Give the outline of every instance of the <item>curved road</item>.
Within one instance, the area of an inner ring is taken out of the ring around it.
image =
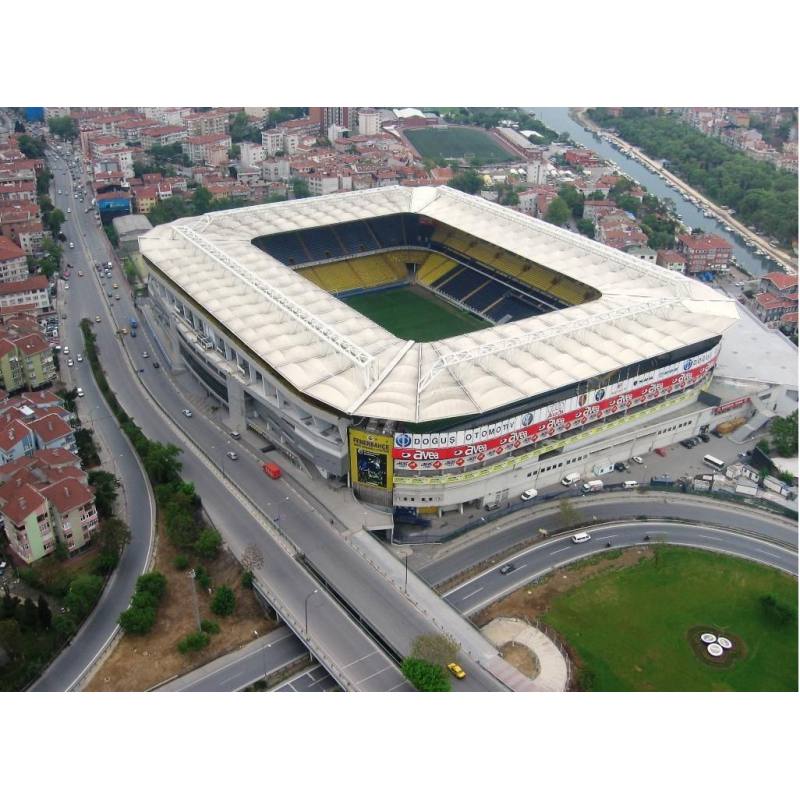
[[[624,494],[620,492],[601,496],[581,497],[572,498],[574,507],[581,512],[583,519],[592,522],[617,522],[646,516],[651,524],[658,524],[658,520],[674,519],[719,526],[733,530],[750,531],[797,548],[798,540],[797,525],[789,520],[744,506],[681,494],[663,492]],[[531,506],[528,512],[520,512],[512,517],[499,520],[487,527],[485,535],[472,538],[475,533],[465,534],[472,540],[462,545],[457,542],[441,546],[442,555],[419,569],[418,574],[431,585],[436,585],[535,537],[540,529],[551,531],[564,527],[557,502]]]
[[[61,372],[68,384],[83,387],[85,397],[77,400],[79,416],[86,425],[94,430],[99,444],[113,463],[113,469],[122,483],[121,496],[131,530],[131,540],[124,552],[96,607],[71,642],[31,687],[31,691],[65,691],[76,688],[96,658],[111,640],[118,629],[117,618],[128,606],[138,577],[146,568],[151,556],[155,515],[153,498],[149,483],[127,438],[122,432],[95,383],[87,360],[67,368],[67,357],[61,356],[60,361]],[[68,240],[75,243],[75,250],[66,249],[66,257],[75,268],[71,276],[69,290],[64,290],[64,281],[59,281],[60,309],[68,314],[67,320],[59,319],[61,344],[69,346],[73,356],[83,351],[83,339],[78,324],[81,317],[101,313],[101,305],[93,292],[86,291],[86,282],[93,280],[94,270],[76,216],[86,216],[72,190],[72,179],[62,159],[50,159],[54,188],[63,190],[61,196],[54,191],[54,204],[64,211],[66,219],[63,230]],[[84,277],[78,278],[77,269],[83,269]]]
[[[468,615],[548,572],[563,565],[606,550],[608,545],[613,548],[628,547],[644,543],[644,537],[649,536],[651,541],[700,548],[750,559],[797,575],[798,558],[797,551],[759,538],[713,526],[697,526],[684,523],[656,521],[634,522],[604,524],[585,528],[591,535],[591,541],[575,545],[571,540],[571,534],[563,534],[546,540],[530,547],[499,563],[443,595],[461,614]],[[513,563],[515,570],[504,575],[500,573],[501,566]]]

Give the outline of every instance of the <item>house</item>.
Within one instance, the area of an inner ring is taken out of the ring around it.
[[[779,295],[768,292],[758,292],[747,304],[760,320],[770,327],[777,327],[783,323],[783,318],[796,312],[798,308],[798,294]],[[791,325],[791,316],[788,316],[786,322]]]
[[[797,293],[798,287],[798,280],[796,275],[791,275],[781,272],[771,272],[761,276],[759,291],[764,292],[769,292],[781,296],[785,296]]]
[[[49,283],[47,277],[43,275],[35,275],[22,280],[0,283],[0,309],[7,309],[14,306],[32,304],[43,311],[50,309],[51,305],[49,290]]]
[[[652,263],[656,263],[657,254],[656,251],[648,247],[640,245],[633,245],[625,249],[625,252],[641,260]]]
[[[212,135],[188,136],[181,144],[182,149],[193,164],[203,164],[216,166],[228,160],[228,153],[232,144],[230,136],[226,134],[210,134]]]

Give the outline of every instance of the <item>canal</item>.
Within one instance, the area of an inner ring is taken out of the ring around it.
[[[553,107],[524,109],[535,114],[540,121],[556,132],[566,132],[576,142],[594,151],[603,158],[613,162],[624,172],[656,196],[670,200],[686,225],[719,235],[731,243],[738,264],[753,277],[782,268],[769,259],[757,256],[752,250],[747,248],[739,235],[725,230],[723,225],[715,218],[708,218],[692,203],[683,199],[680,192],[668,186],[660,175],[653,174],[637,161],[622,154],[608,143],[586,131],[570,117],[567,108]]]

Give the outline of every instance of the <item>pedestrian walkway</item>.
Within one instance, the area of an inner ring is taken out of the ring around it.
[[[512,642],[525,646],[534,653],[539,663],[539,674],[533,679],[525,677],[504,660],[497,657],[503,664],[492,664],[498,676],[515,691],[547,692],[567,690],[569,677],[568,663],[565,656],[552,640],[536,627],[517,619],[500,617],[493,620],[482,629],[485,636],[497,647]]]

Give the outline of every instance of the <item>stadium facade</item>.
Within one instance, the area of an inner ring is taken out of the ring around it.
[[[617,461],[690,436],[741,410],[748,398],[709,392],[724,333],[739,320],[735,303],[707,286],[521,214],[447,188],[389,187],[213,213],[160,226],[140,238],[140,250],[150,270],[149,287],[156,332],[172,369],[189,370],[228,411],[231,428],[247,428],[334,481],[347,481],[361,501],[408,515],[443,513],[497,502],[522,490],[557,483],[565,473],[602,474]],[[403,337],[351,306],[352,300],[401,290],[411,292],[438,313],[447,306],[476,324],[468,332],[427,341],[425,313],[406,320],[399,300],[392,319],[417,335]]]

